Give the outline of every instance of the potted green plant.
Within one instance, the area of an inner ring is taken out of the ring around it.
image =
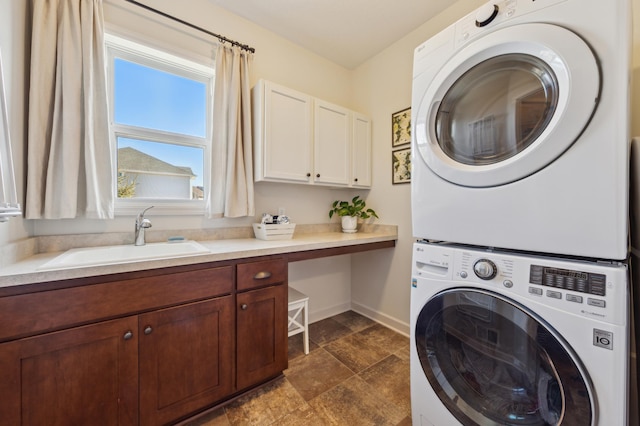
[[[355,196],[351,201],[352,202],[337,200],[332,203],[332,208],[329,212],[329,218],[331,219],[335,213],[336,214],[341,217],[342,223],[342,231],[346,233],[353,233],[357,232],[357,224],[358,218],[367,219],[371,217],[379,218],[374,210],[370,208],[366,208],[366,204],[364,200],[360,199],[359,196]]]

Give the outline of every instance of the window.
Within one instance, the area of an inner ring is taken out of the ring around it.
[[[153,205],[155,214],[195,214],[203,212],[210,174],[212,99],[214,72],[212,67],[189,60],[111,35],[106,35],[107,48],[110,112],[110,132],[114,148],[113,157],[118,171],[113,184],[116,195],[116,214],[136,213],[143,208]]]

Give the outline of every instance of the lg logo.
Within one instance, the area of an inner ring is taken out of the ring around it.
[[[613,333],[603,330],[593,329],[593,345],[596,346],[611,350],[613,350]]]

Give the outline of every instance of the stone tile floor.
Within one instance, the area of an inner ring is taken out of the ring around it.
[[[310,353],[305,356],[302,347],[302,333],[289,338],[289,368],[284,371],[284,376],[189,424],[193,426],[280,425],[347,425],[351,426],[370,425],[411,426],[409,371],[409,339],[353,311],[349,311],[310,325]]]

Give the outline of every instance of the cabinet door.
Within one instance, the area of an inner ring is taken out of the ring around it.
[[[110,321],[0,344],[0,417],[2,425],[136,425],[138,421],[138,370],[137,365],[138,345],[136,316]]]
[[[240,390],[280,374],[288,366],[287,351],[287,283],[279,285],[241,293],[237,295],[237,389]]]
[[[348,186],[350,178],[351,123],[350,111],[342,107],[316,99],[314,110],[314,183],[336,186]]]
[[[140,425],[165,424],[213,403],[231,394],[232,388],[233,344],[233,306],[232,295],[148,313],[139,316],[140,353],[139,358],[140,380]]]
[[[371,130],[371,122],[369,118],[357,113],[353,113],[352,144],[352,166],[351,187],[370,188],[372,183],[371,161],[372,153]]]
[[[312,97],[269,82],[262,81],[254,90],[254,104],[261,109],[254,114],[256,122],[255,161],[256,180],[271,180],[304,183],[309,182],[312,171],[312,148],[313,144],[312,121]]]

